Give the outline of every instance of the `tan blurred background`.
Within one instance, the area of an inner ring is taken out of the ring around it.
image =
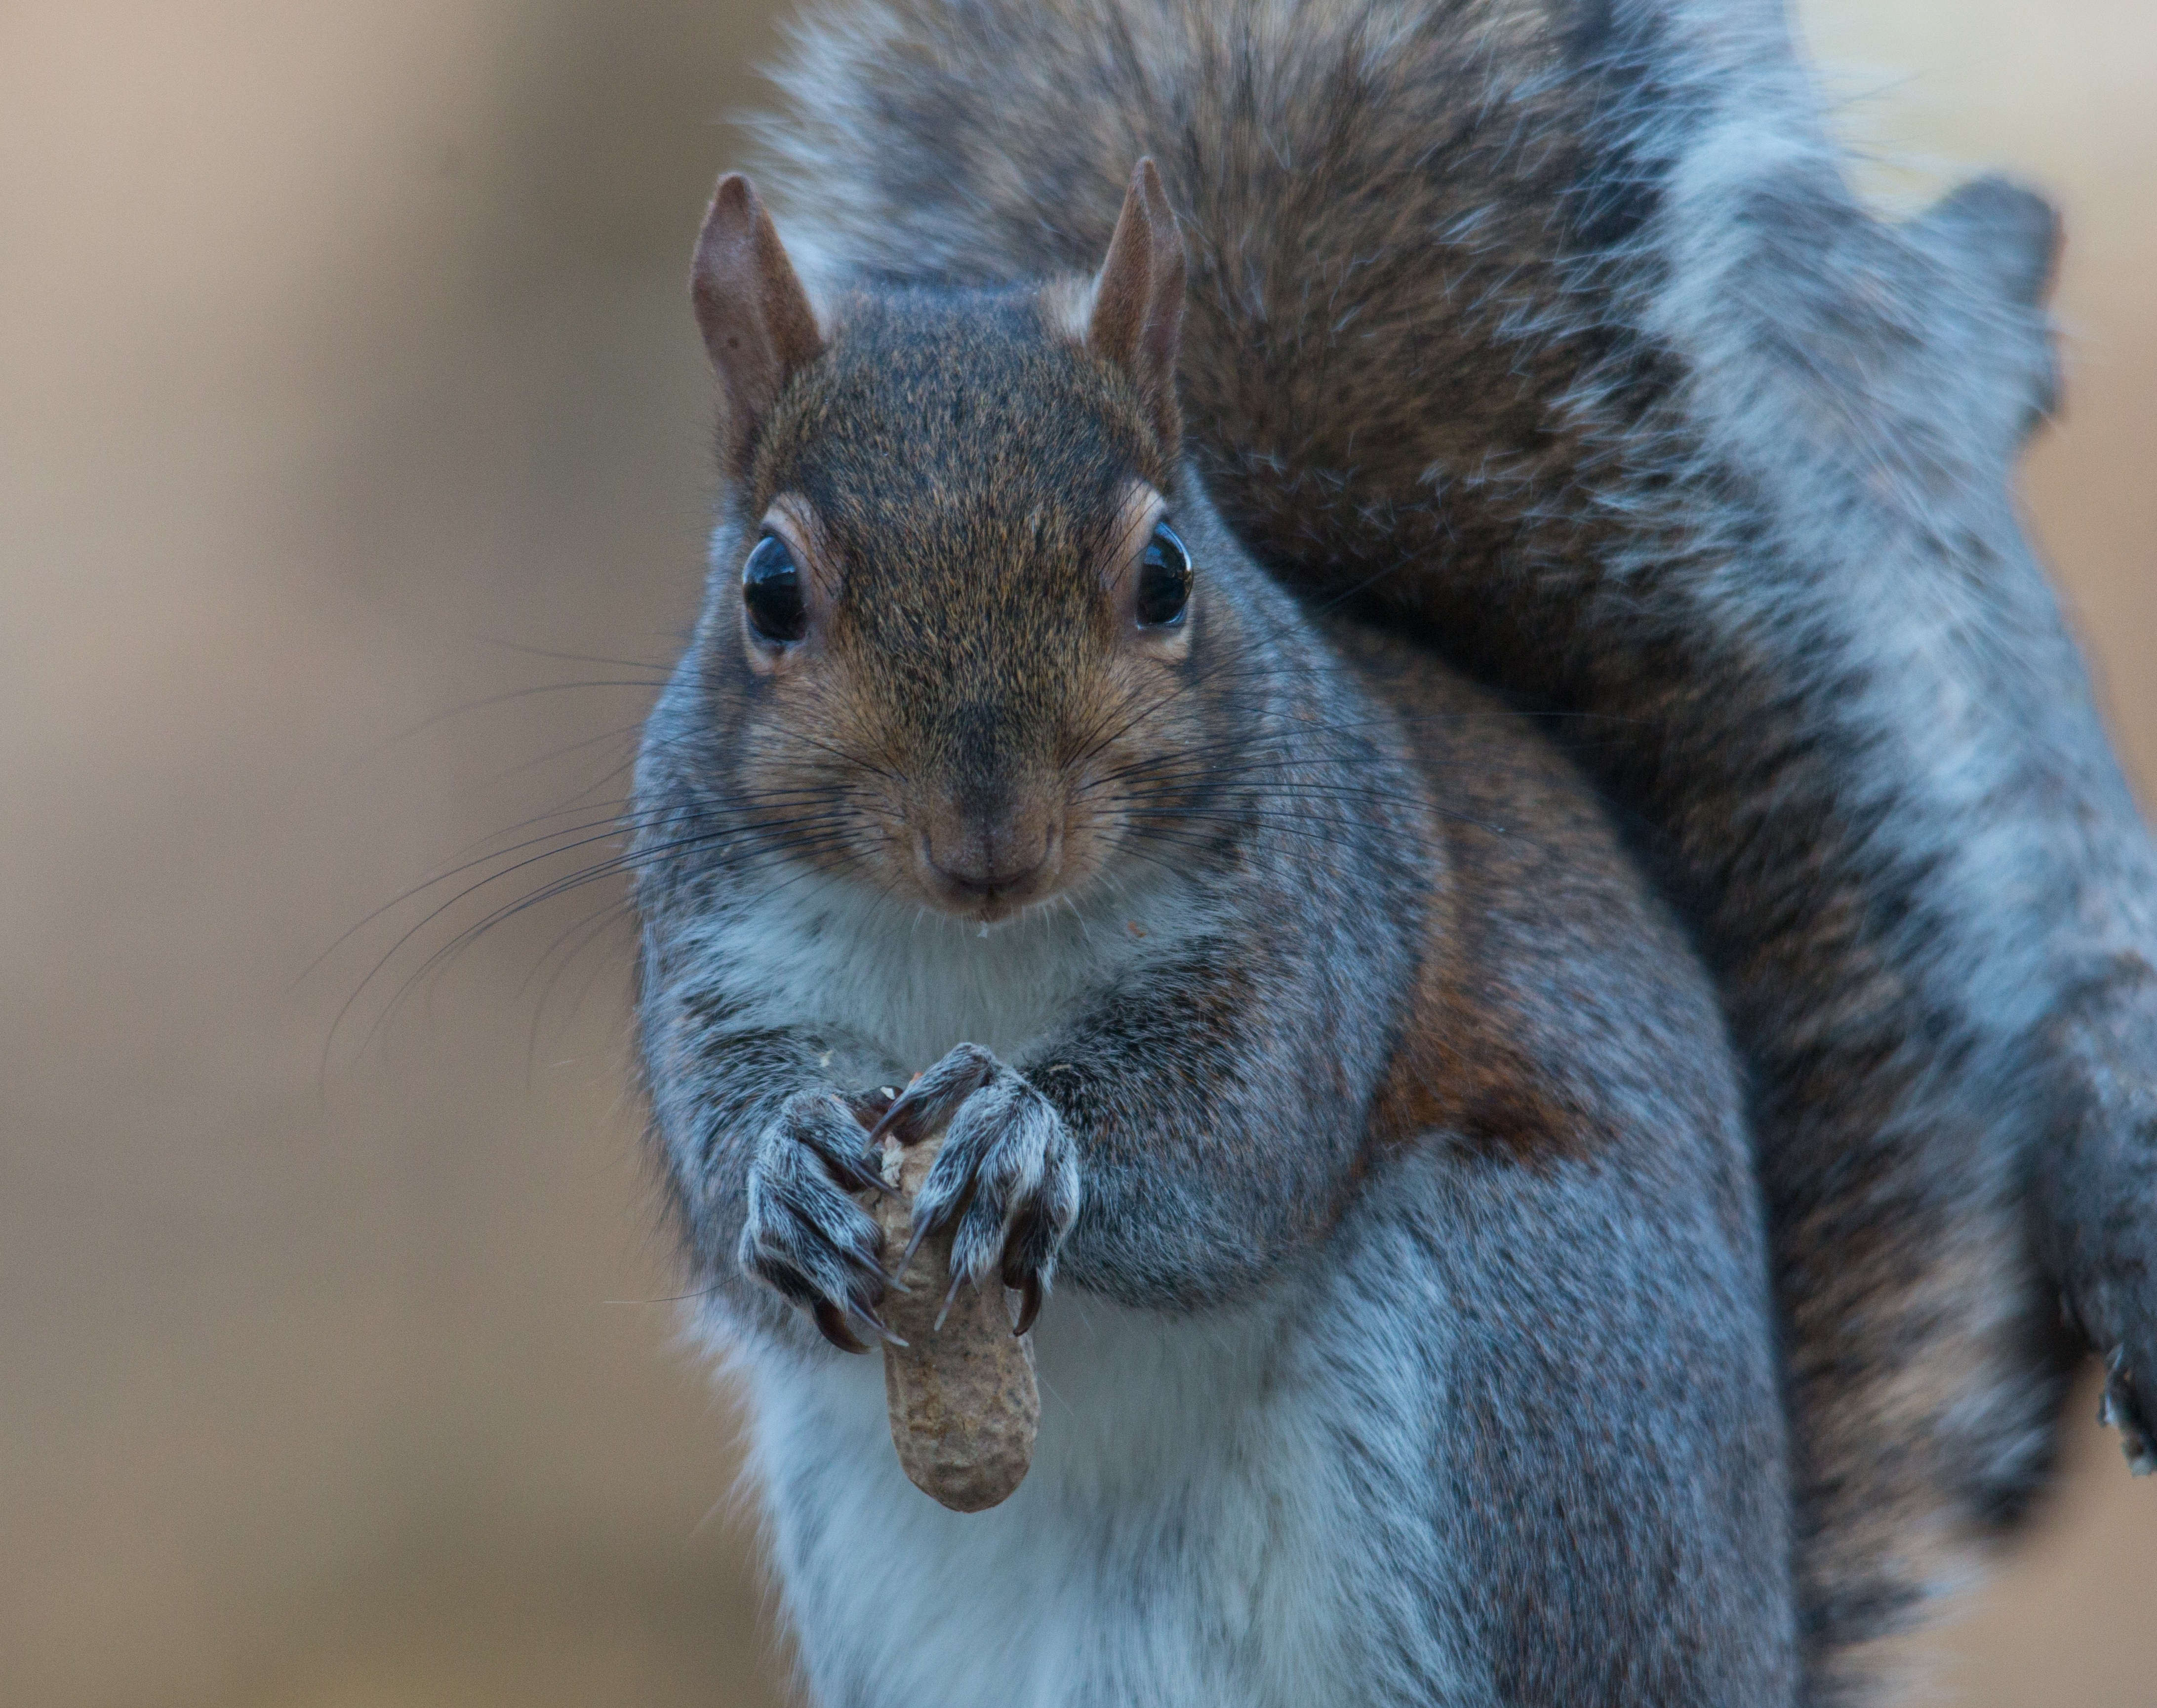
[[[672,1273],[625,1090],[626,935],[600,886],[515,920],[384,1008],[486,891],[361,986],[410,907],[305,970],[346,927],[481,840],[543,812],[610,800],[651,676],[693,608],[709,396],[680,286],[689,235],[773,33],[764,8],[707,0],[380,0],[347,8],[249,1],[0,0],[0,1703],[37,1708],[769,1704],[784,1679],[734,1470],[732,1412],[672,1342]],[[2071,411],[2031,466],[2030,500],[2102,663],[2132,763],[2157,778],[2157,596],[2145,544],[2157,527],[2157,13],[2146,0],[1815,0],[1804,13],[1855,136],[1933,174],[1961,160],[2008,163],[2053,188],[2067,206]],[[2078,1402],[2075,1474],[2044,1525],[1942,1643],[1949,1699],[1989,1705],[2157,1701],[2157,1486],[2133,1484]]]

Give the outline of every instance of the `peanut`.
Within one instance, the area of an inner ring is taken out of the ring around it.
[[[954,1511],[973,1512],[995,1506],[1012,1494],[1028,1471],[1037,1431],[1040,1408],[1031,1337],[1013,1335],[1007,1290],[996,1281],[981,1289],[961,1284],[940,1330],[935,1320],[951,1286],[949,1268],[952,1236],[948,1229],[926,1239],[901,1279],[912,1290],[888,1292],[882,1309],[886,1323],[908,1345],[883,1346],[886,1391],[892,1437],[902,1466],[915,1485]],[[939,1139],[904,1148],[888,1137],[883,1142],[883,1173],[903,1198],[874,1196],[867,1202],[883,1228],[887,1263],[896,1263],[911,1238],[911,1204],[941,1145]]]

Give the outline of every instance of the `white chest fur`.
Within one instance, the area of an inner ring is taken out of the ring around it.
[[[1427,1466],[1429,1439],[1368,1428],[1369,1397],[1352,1401],[1308,1353],[1356,1339],[1361,1328],[1287,1279],[1255,1304],[1171,1318],[1066,1293],[1052,1299],[1035,1333],[1043,1413],[1035,1462],[1020,1489],[1000,1508],[971,1515],[946,1511],[904,1479],[890,1442],[880,1358],[814,1358],[710,1328],[752,1401],[752,1464],[803,1665],[820,1708],[1097,1708],[1141,1702],[1150,1708],[1283,1708],[1386,1699],[1367,1610],[1386,1596],[1357,1494],[1344,1484],[1342,1443],[1354,1437],[1367,1474],[1376,1456]],[[1019,1062],[1086,995],[1211,923],[1180,886],[1098,897],[981,934],[955,922],[881,906],[847,887],[796,886],[785,898],[707,926],[704,944],[768,1023],[843,1027],[888,1055],[894,1068],[924,1067],[963,1040]],[[1378,1408],[1397,1418],[1429,1416],[1427,1388]]]
[[[695,951],[729,969],[729,985],[754,995],[759,1017],[770,1024],[842,1027],[890,1053],[894,1068],[919,1072],[961,1042],[975,1042],[1009,1060],[1049,1030],[1085,992],[1108,982],[1135,959],[1163,951],[1203,922],[1203,909],[1176,885],[1108,892],[1049,907],[990,929],[888,901],[852,881],[795,881],[780,886],[751,908],[723,916],[693,934]]]
[[[1044,1412],[1037,1459],[1025,1483],[1005,1505],[977,1515],[949,1513],[906,1483],[889,1443],[879,1359],[799,1363],[789,1355],[736,1354],[754,1403],[754,1459],[806,1668],[821,1700],[837,1705],[936,1703],[955,1708],[1062,1708],[1066,1705],[1141,1701],[1165,1708],[1347,1701],[1356,1695],[1346,1612],[1363,1546],[1343,1517],[1333,1472],[1325,1386],[1297,1379],[1290,1309],[1279,1301],[1244,1311],[1171,1320],[1068,1295],[1054,1300],[1036,1333]]]

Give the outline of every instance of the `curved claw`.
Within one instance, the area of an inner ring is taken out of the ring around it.
[[[1014,1338],[1023,1336],[1030,1330],[1039,1314],[1044,1296],[1044,1291],[1039,1272],[1034,1271],[1027,1273],[1021,1284],[1022,1299],[1019,1310],[1012,1329]]]
[[[955,1303],[965,1278],[963,1275],[955,1275],[942,1302],[934,1324],[934,1329],[940,1333]]]
[[[945,1217],[918,1217],[908,1243],[895,1269],[894,1274],[902,1276],[907,1272],[923,1243]]]
[[[911,1083],[884,1111],[868,1134],[871,1148],[895,1129],[901,1144],[918,1143],[943,1126],[967,1098],[993,1078],[998,1067],[994,1057],[977,1045],[960,1044]]]
[[[856,1251],[847,1250],[840,1254],[851,1272],[858,1278],[861,1289],[866,1289],[863,1295],[872,1303],[882,1297],[882,1289],[890,1284],[889,1278],[886,1276],[878,1263]]]
[[[888,1345],[902,1348],[907,1347],[909,1343],[893,1331],[869,1307],[856,1303],[849,1303],[847,1314],[854,1320],[862,1324]]]
[[[871,1349],[851,1332],[839,1308],[830,1300],[820,1299],[813,1305],[812,1313],[816,1326],[828,1341],[843,1352],[866,1355]]]
[[[904,1196],[884,1179],[880,1170],[871,1166],[867,1161],[856,1162],[850,1160],[833,1160],[830,1164],[847,1184],[858,1189],[869,1191],[898,1201]]]

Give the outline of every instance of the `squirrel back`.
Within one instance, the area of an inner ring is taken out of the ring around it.
[[[1086,268],[1106,241],[1133,159],[1158,159],[1192,258],[1180,388],[1190,451],[1228,522],[1287,586],[1421,635],[1475,676],[1583,723],[1583,762],[1637,821],[1713,968],[1749,1067],[1788,1350],[1804,1532],[1799,1560],[1815,1698],[1853,1700],[1866,1689],[1866,1644],[1900,1630],[2044,1481],[2067,1368],[2055,1296],[2113,1366],[2112,1413],[2146,1453],[2135,1371],[2157,1371],[2157,1231],[2130,1211],[2157,1189],[2157,1157],[2135,1115],[2157,1053],[2157,863],[2095,716],[2087,677],[2009,498],[2010,465],[2057,387],[2046,316],[2058,227],[2039,198],[1985,178],[1900,226],[1878,223],[1855,202],[1777,4],[1202,0],[871,0],[813,20],[780,75],[790,108],[759,133],[787,240],[819,279],[999,284]]]

